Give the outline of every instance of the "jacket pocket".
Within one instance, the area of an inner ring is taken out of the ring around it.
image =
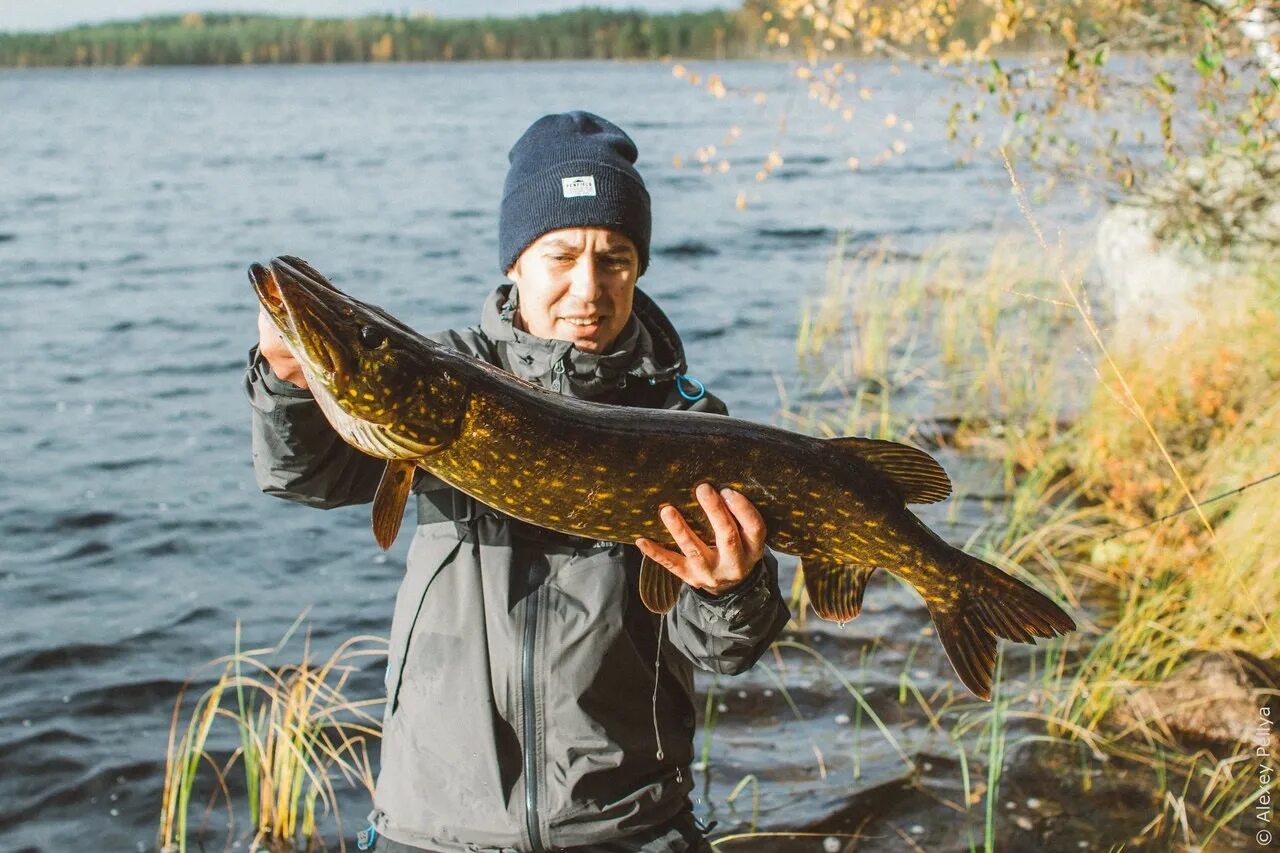
[[[397,594],[389,641],[387,670],[384,678],[387,700],[384,716],[384,728],[397,710],[400,690],[409,643],[413,636],[431,584],[455,554],[461,543],[454,535],[455,526],[451,520],[418,526],[407,557],[406,574]]]

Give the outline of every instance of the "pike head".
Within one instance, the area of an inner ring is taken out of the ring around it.
[[[260,302],[280,330],[287,345],[298,362],[323,413],[343,440],[370,455],[390,460],[413,461],[446,446],[458,432],[466,405],[466,385],[451,371],[445,349],[413,331],[380,308],[363,303],[338,290],[306,262],[291,256],[280,256],[267,265],[253,264],[248,273]]]

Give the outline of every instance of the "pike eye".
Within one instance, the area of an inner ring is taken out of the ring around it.
[[[372,326],[364,326],[360,328],[359,334],[362,344],[368,348],[373,349],[381,348],[386,342],[386,337],[380,330]]]

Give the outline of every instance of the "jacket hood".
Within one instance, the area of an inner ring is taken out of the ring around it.
[[[481,332],[497,345],[503,367],[519,377],[551,389],[557,375],[557,365],[562,363],[568,387],[559,390],[577,397],[591,399],[610,394],[636,380],[659,382],[670,380],[687,369],[682,341],[668,318],[650,297],[637,287],[634,294],[632,314],[609,353],[588,353],[576,349],[571,342],[537,337],[515,327],[509,302],[513,285],[505,284],[496,288],[484,302],[481,319]]]

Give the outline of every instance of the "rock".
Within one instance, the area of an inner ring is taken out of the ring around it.
[[[1280,194],[1273,192],[1280,178],[1280,152],[1248,159],[1233,155],[1191,159],[1140,196],[1135,196],[1111,208],[1098,227],[1095,244],[1096,266],[1112,307],[1113,340],[1117,346],[1140,346],[1178,332],[1197,321],[1203,305],[1223,296],[1216,286],[1247,274],[1254,267],[1272,260],[1280,253]]]
[[[1118,707],[1117,722],[1124,726],[1136,725],[1167,733],[1184,746],[1209,748],[1215,755],[1230,756],[1256,745],[1269,746],[1272,755],[1280,755],[1280,660],[1266,661],[1250,656],[1227,653],[1199,655],[1164,682],[1131,690]]]

